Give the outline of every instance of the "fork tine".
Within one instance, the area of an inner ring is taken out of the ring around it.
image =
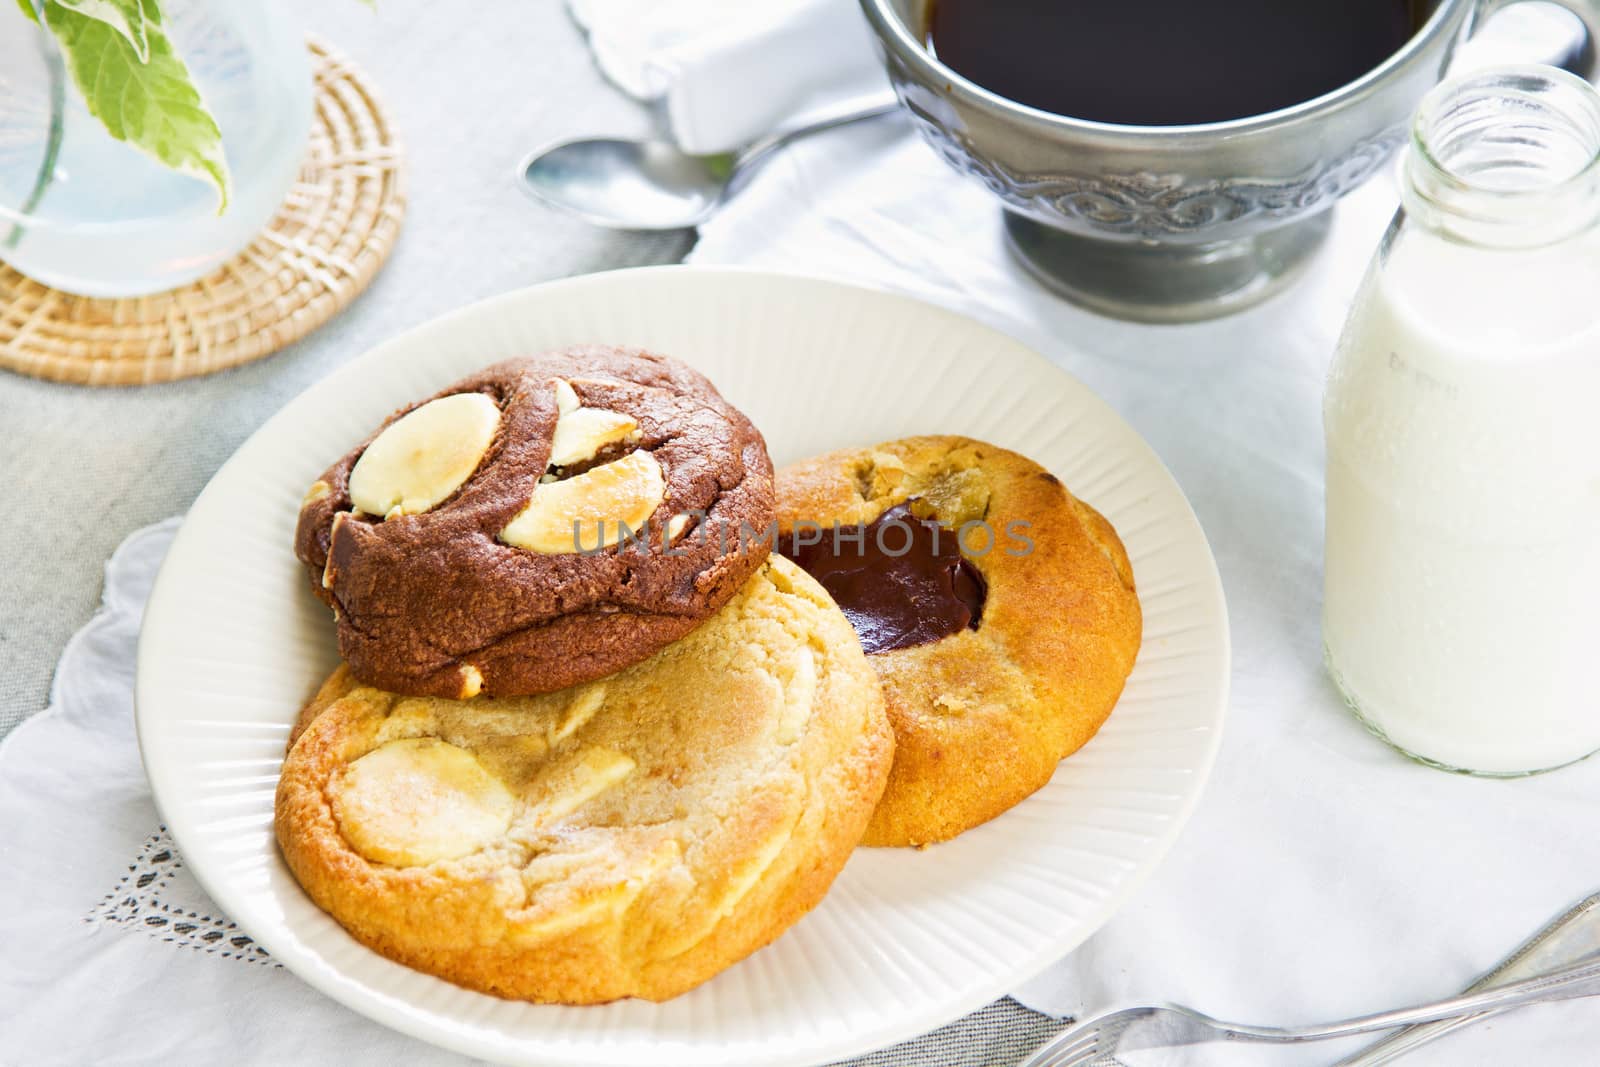
[[[1045,1067],[1085,1067],[1090,1064],[1101,1055],[1097,1034],[1091,1034],[1089,1038],[1089,1043],[1085,1045],[1077,1045],[1075,1052],[1049,1062]]]
[[[1074,1067],[1086,1063],[1096,1055],[1099,1047],[1099,1028],[1093,1028],[1075,1036],[1065,1044],[1050,1051],[1048,1058],[1037,1061],[1037,1067]]]

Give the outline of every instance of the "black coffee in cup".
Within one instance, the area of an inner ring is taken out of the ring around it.
[[[972,81],[1006,98],[1060,115],[1129,125],[1180,125],[1223,121],[1258,115],[1310,100],[1352,82],[1383,63],[1409,40],[1432,10],[1432,0],[932,0],[927,42],[938,59]]]

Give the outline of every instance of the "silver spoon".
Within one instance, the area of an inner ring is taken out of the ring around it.
[[[802,137],[897,111],[895,96],[886,90],[850,100],[817,114],[802,126],[776,131],[738,152],[707,156],[693,156],[666,142],[599,139],[569,141],[532,153],[519,164],[516,175],[523,187],[538,199],[602,227],[637,230],[666,230],[695,227],[707,220],[776,150]]]

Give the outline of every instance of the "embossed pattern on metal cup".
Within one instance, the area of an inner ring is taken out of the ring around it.
[[[1117,317],[1156,322],[1192,321],[1230,313],[1260,301],[1292,278],[1326,235],[1333,204],[1380,169],[1405,140],[1413,109],[1444,73],[1457,45],[1494,12],[1520,0],[1436,0],[1425,24],[1404,47],[1370,73],[1324,96],[1267,114],[1191,126],[1133,126],[1094,122],[1044,112],[991,93],[940,63],[923,44],[928,0],[861,0],[900,100],[931,147],[955,169],[979,181],[1002,202],[1010,247],[1041,282],[1081,303]],[[1600,39],[1600,0],[1562,0],[1589,26],[1591,42]]]

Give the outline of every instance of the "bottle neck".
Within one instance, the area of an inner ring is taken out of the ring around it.
[[[1584,233],[1600,223],[1600,92],[1583,80],[1552,67],[1520,66],[1487,69],[1444,82],[1426,97],[1414,122],[1412,144],[1405,161],[1402,194],[1407,216],[1419,224],[1454,241],[1490,249],[1528,249],[1559,243]]]

